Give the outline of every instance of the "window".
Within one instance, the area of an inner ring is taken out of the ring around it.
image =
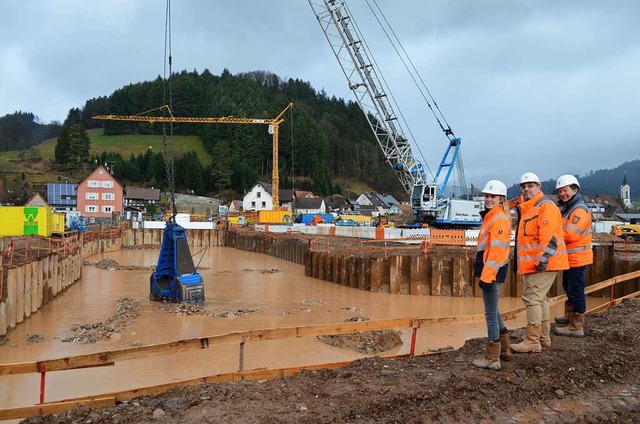
[[[251,202],[251,208],[254,209],[255,209],[256,205],[256,202]]]
[[[102,212],[107,213],[111,213],[113,210],[112,206],[102,206]]]
[[[102,200],[115,200],[115,196],[114,193],[102,193]]]
[[[262,208],[266,208],[266,202],[262,202],[261,205]]]
[[[100,182],[95,180],[88,180],[87,186],[90,187],[95,188],[93,187],[98,187],[100,186]]]
[[[98,193],[91,192],[87,192],[85,196],[85,199],[90,200],[98,200],[99,196]]]
[[[257,198],[261,198],[261,193],[259,190],[256,195]]]
[[[98,209],[96,205],[86,205],[85,208],[85,212],[91,213],[95,213],[99,210]]]
[[[102,187],[105,188],[112,188],[113,186],[113,182],[111,181],[102,181]]]

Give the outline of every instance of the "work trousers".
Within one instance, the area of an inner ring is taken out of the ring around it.
[[[585,296],[586,274],[588,265],[584,266],[578,267],[573,267],[568,270],[563,271],[563,288],[568,297],[568,301],[572,306],[572,312],[581,314],[586,312],[586,300]]]
[[[542,322],[550,319],[549,306],[547,300],[547,294],[554,282],[557,275],[557,271],[551,271],[547,272],[541,272],[523,275],[524,283],[523,292],[521,297],[526,307],[526,314],[528,323],[536,325]]]
[[[502,318],[499,312],[498,307],[500,283],[494,281],[492,284],[487,284],[479,281],[479,286],[482,290],[482,295],[487,328],[488,340],[494,342],[498,342],[500,339],[501,330],[506,329]]]

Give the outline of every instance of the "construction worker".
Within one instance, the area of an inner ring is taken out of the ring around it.
[[[483,190],[485,211],[479,212],[483,220],[479,235],[474,270],[474,276],[478,278],[478,283],[482,291],[488,338],[484,357],[478,358],[473,361],[473,366],[495,370],[501,370],[501,359],[506,360],[512,359],[509,347],[509,334],[498,309],[498,305],[500,285],[505,281],[508,266],[510,249],[511,218],[508,213],[508,207],[506,198],[507,192],[506,184],[498,180],[489,180]]]
[[[559,198],[558,203],[563,219],[563,232],[568,254],[569,266],[568,270],[563,271],[563,288],[568,297],[567,308],[568,317],[556,317],[556,322],[562,324],[569,324],[568,327],[555,327],[555,334],[563,336],[584,337],[584,324],[586,308],[585,289],[587,269],[593,262],[591,219],[591,213],[585,203],[582,196],[579,192],[580,186],[576,177],[572,175],[563,175],[556,181],[556,188]]]
[[[518,274],[523,275],[524,284],[522,298],[526,307],[527,323],[524,340],[520,343],[511,345],[511,350],[516,353],[541,352],[542,346],[551,348],[549,307],[546,297],[557,275],[557,271],[566,270],[569,266],[566,248],[563,236],[562,219],[559,209],[541,190],[540,178],[532,172],[525,172],[520,179],[521,194],[516,207],[518,217],[516,239],[516,257]]]

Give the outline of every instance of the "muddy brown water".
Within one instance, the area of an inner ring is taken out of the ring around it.
[[[236,331],[342,322],[353,317],[380,319],[482,314],[482,298],[464,298],[396,295],[368,292],[306,277],[303,266],[265,255],[218,247],[207,250],[200,265],[200,272],[205,282],[207,315],[179,315],[163,310],[160,303],[148,300],[150,270],[105,270],[86,265],[80,280],[10,332],[7,343],[0,347],[0,364],[57,358],[227,333]],[[115,366],[47,373],[45,402],[162,384],[209,375],[237,371],[239,367],[239,345],[230,343],[213,345],[205,349],[117,362]],[[358,359],[364,354],[324,344],[313,338],[249,342],[245,345],[244,370],[328,363]],[[139,316],[131,321],[119,337],[90,344],[62,342],[64,338],[74,335],[71,327],[103,321],[115,313],[118,299],[127,297],[139,301]],[[422,327],[418,332],[416,353],[448,347],[460,347],[466,339],[485,336],[484,324],[457,324]],[[26,406],[39,403],[40,376],[36,374],[0,377],[0,407]],[[95,255],[88,260],[112,259],[123,265],[155,266],[158,250],[146,249]],[[411,329],[401,329],[403,345],[383,353],[389,355],[409,353]],[[501,298],[501,311],[522,306],[519,298]],[[506,323],[511,327],[524,326],[523,318]],[[34,336],[42,341],[33,344]]]

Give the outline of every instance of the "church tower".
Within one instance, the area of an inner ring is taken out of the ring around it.
[[[623,207],[627,208],[632,206],[630,195],[630,187],[627,183],[626,172],[624,174],[623,182],[620,188],[620,196],[623,202]]]

